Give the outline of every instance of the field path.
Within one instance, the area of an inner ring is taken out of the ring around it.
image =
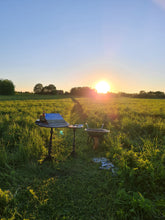
[[[72,97],[72,101],[75,103],[71,111],[71,121],[74,121],[74,123],[82,123],[86,122],[87,116],[83,109],[82,105],[79,103],[79,101]]]

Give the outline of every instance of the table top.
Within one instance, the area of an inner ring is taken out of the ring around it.
[[[66,122],[64,123],[58,122],[60,123],[56,122],[49,122],[51,123],[45,122],[40,122],[39,118],[38,120],[36,120],[35,124],[41,127],[50,128],[58,128],[67,127],[70,125]]]
[[[99,128],[88,128],[84,130],[91,136],[96,137],[104,136],[103,135],[110,132],[110,130]]]
[[[103,133],[107,133],[111,131],[106,129],[100,128],[86,128],[85,131],[90,132],[94,132]]]
[[[76,129],[84,127],[83,126],[83,124],[76,124],[74,125],[69,125],[68,128]]]
[[[42,122],[42,120],[39,120],[42,118],[36,120],[35,124],[41,127],[52,128],[57,128],[68,127],[69,125],[63,118],[59,113],[45,113],[45,118]]]

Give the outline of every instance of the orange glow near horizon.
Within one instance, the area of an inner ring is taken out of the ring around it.
[[[97,89],[97,93],[107,94],[105,93],[110,92],[110,85],[105,81],[99,81],[95,86],[96,91]]]

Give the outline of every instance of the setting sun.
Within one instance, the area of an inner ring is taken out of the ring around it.
[[[97,83],[95,87],[95,88],[97,91],[97,93],[101,93],[105,94],[110,91],[110,85],[105,81],[101,81]]]

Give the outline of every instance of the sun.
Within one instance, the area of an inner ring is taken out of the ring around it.
[[[110,91],[110,85],[105,81],[102,81],[98,82],[95,86],[96,91],[97,89],[97,93],[101,93],[105,94]]]

